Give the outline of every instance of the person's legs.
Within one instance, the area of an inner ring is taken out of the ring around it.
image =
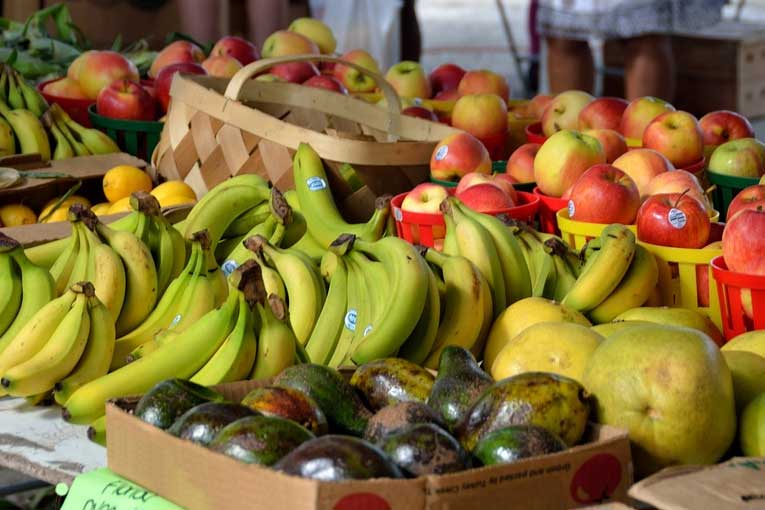
[[[674,98],[675,86],[674,60],[669,36],[661,35],[650,35],[630,39],[626,41],[625,80],[625,95],[628,100],[648,95],[659,97],[671,102]]]
[[[261,47],[266,38],[272,33],[278,30],[286,29],[289,23],[289,0],[247,0],[247,9],[249,32],[249,39]]]
[[[588,43],[584,41],[571,40],[548,37],[546,40],[547,44],[547,71],[551,93],[556,94],[571,89],[575,89],[592,92],[594,85],[594,67],[593,58]]]
[[[217,40],[220,36],[218,22],[218,16],[219,0],[185,0],[178,3],[180,11],[180,15],[182,31],[188,34],[200,42],[204,43]]]

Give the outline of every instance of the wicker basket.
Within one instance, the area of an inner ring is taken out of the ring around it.
[[[151,161],[164,178],[185,180],[200,196],[224,179],[243,173],[257,173],[270,180],[282,190],[292,188],[292,155],[300,142],[310,143],[324,161],[337,203],[348,220],[364,221],[373,211],[375,197],[403,192],[428,179],[430,158],[437,141],[458,131],[446,125],[400,114],[400,101],[395,91],[383,78],[356,65],[333,57],[302,55],[261,60],[245,66],[230,80],[198,76],[176,76],[171,87],[172,100],[160,141]],[[339,62],[372,76],[386,99],[387,109],[330,91],[293,84],[256,81],[249,79],[277,64],[298,61],[318,61]],[[345,163],[352,165],[364,186],[354,192],[340,174],[339,169]]]

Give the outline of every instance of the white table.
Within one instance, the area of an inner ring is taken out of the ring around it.
[[[63,483],[70,484],[75,477],[85,472],[106,466],[106,449],[88,440],[86,426],[71,425],[61,418],[61,408],[57,406],[43,407],[31,407],[22,399],[0,399],[0,465],[29,476],[52,484]]]

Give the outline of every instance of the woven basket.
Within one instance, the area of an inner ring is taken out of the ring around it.
[[[160,141],[151,160],[163,178],[184,180],[201,196],[221,181],[242,173],[258,173],[282,190],[293,188],[292,155],[300,142],[309,143],[323,159],[335,198],[347,219],[361,222],[372,214],[375,196],[405,192],[428,178],[430,157],[438,141],[458,131],[446,125],[400,114],[400,100],[393,88],[379,75],[334,57],[303,55],[260,60],[246,66],[230,80],[198,76],[175,76],[171,88],[172,100]],[[368,75],[374,80],[386,99],[386,108],[327,90],[280,82],[261,82],[250,78],[277,64],[300,61],[321,61],[341,63]],[[338,171],[346,163],[352,165],[364,186],[354,192]]]

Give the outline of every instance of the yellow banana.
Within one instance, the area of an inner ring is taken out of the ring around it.
[[[255,227],[265,221],[271,214],[271,207],[268,201],[265,201],[253,206],[235,218],[228,226],[223,235],[228,238],[245,235]]]
[[[42,124],[38,118],[30,111],[21,109],[15,109],[11,110],[6,104],[0,101],[0,113],[11,126],[18,142],[20,150],[19,154],[40,154],[41,158],[44,162],[50,161],[51,153],[50,144],[46,133]]]
[[[93,283],[97,299],[108,309],[112,317],[112,321],[117,321],[124,302],[126,290],[126,280],[125,271],[122,261],[111,247],[101,241],[99,237],[88,228],[84,226],[84,235],[90,251],[86,279]]]
[[[15,263],[12,257],[8,251],[2,251],[0,254],[0,335],[2,335],[11,325],[16,317],[21,305],[22,295],[22,281],[20,272]],[[0,250],[13,250],[15,246],[11,243],[6,246],[1,236],[0,239]]]
[[[67,288],[78,282],[85,281],[87,276],[88,264],[90,253],[90,246],[86,235],[84,231],[86,228],[78,218],[76,221],[72,222],[72,235],[77,235],[79,247],[70,275],[66,284]]]
[[[18,77],[12,69],[8,72],[7,81],[8,85],[7,100],[8,105],[12,108],[22,110],[26,109],[26,105],[24,101],[23,96],[18,86]]]
[[[297,352],[296,347],[298,341],[288,324],[287,311],[287,306],[278,296],[270,295],[265,302],[256,305],[260,320],[260,328],[257,353],[253,370],[249,378],[253,380],[267,380],[273,378],[291,365],[295,364]]]
[[[327,252],[321,263],[321,272],[323,277],[329,281],[327,296],[311,335],[305,345],[305,349],[312,362],[323,364],[328,364],[337,344],[344,327],[344,321],[348,296],[348,271],[342,258],[331,252]]]
[[[76,232],[73,229],[66,246],[50,269],[50,273],[55,283],[56,295],[60,295],[67,290],[67,284],[77,258],[80,247],[79,243],[80,239]]]
[[[42,116],[44,112],[48,109],[48,103],[40,93],[25,80],[23,76],[22,76],[14,70],[13,72],[16,73],[17,82],[17,86],[22,96],[26,109],[30,111],[38,117]]]
[[[368,299],[368,293],[365,288],[366,283],[358,265],[348,258],[340,258],[338,254],[332,253],[345,265],[347,277],[347,288],[346,305],[342,315],[341,330],[333,349],[328,353],[329,357],[328,366],[336,368],[343,364],[348,358],[357,329],[363,333],[363,329],[358,319],[359,311],[364,305],[363,301]],[[346,250],[351,238],[348,238],[344,245]],[[331,258],[326,261],[328,265],[332,263]],[[333,249],[337,248],[339,244],[334,244]]]
[[[64,126],[71,132],[73,137],[76,137],[76,141],[90,154],[104,154],[120,152],[118,145],[107,135],[97,129],[83,127],[72,119],[64,110],[54,103],[51,107],[51,111],[61,127]]]
[[[5,119],[0,117],[0,157],[12,155],[16,154],[15,141],[15,137],[12,128]]]
[[[428,293],[421,317],[414,329],[402,346],[397,356],[408,360],[419,365],[425,361],[436,340],[441,316],[441,305],[438,287],[438,279],[430,269],[428,272]]]
[[[544,242],[545,250],[549,255],[553,263],[555,273],[554,286],[551,292],[546,293],[545,297],[560,302],[575,284],[577,277],[569,264],[569,248],[563,241],[556,238],[550,238]]]

